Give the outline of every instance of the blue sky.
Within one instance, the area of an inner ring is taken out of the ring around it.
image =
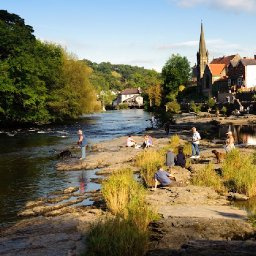
[[[1,8],[11,13],[15,13],[25,20],[25,23],[33,27],[35,36],[41,40],[60,44],[80,59],[88,59],[94,62],[108,61],[114,64],[126,64],[139,66],[160,71],[170,56],[178,53],[182,56],[186,56],[192,65],[196,62],[196,54],[198,47],[201,20],[203,20],[206,44],[211,58],[225,55],[238,53],[242,56],[252,57],[256,52],[256,35],[255,31],[256,19],[256,0],[33,0],[2,0],[0,4]]]

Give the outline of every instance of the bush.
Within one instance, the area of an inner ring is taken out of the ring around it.
[[[85,255],[90,256],[121,256],[119,255],[128,256],[140,256],[145,254],[147,249],[148,239],[148,232],[143,231],[138,229],[134,224],[130,223],[130,221],[116,217],[114,218],[99,222],[92,227],[91,231],[88,236],[87,242],[88,246],[88,250]]]
[[[224,106],[223,106],[220,111],[223,115],[226,115],[227,112],[227,108]]]
[[[172,113],[177,113],[175,114],[179,113],[181,108],[179,103],[176,101],[170,101],[172,102],[168,102],[166,105],[166,111]]]
[[[170,142],[170,146],[177,154],[177,149],[180,145],[180,137],[176,134],[172,136],[171,135]]]
[[[229,189],[239,193],[243,193],[250,197],[256,195],[256,166],[253,161],[253,154],[244,153],[240,153],[238,149],[235,149],[228,153],[226,158],[222,166],[223,172],[223,176],[227,185]]]
[[[221,192],[225,191],[225,188],[221,180],[221,177],[216,173],[214,169],[214,165],[211,163],[206,166],[206,167],[199,170],[196,173],[192,178],[192,184],[199,186],[203,186],[210,187],[214,188],[217,192]]]
[[[102,185],[102,193],[107,205],[108,209],[115,215],[119,215],[123,217],[127,215],[127,207],[133,197],[139,198],[143,201],[145,192],[143,187],[139,183],[134,180],[132,171],[128,169],[124,169],[113,173],[108,180],[104,181]]]
[[[194,101],[191,101],[190,103],[190,107],[193,112],[197,113],[201,111],[201,109],[202,105],[200,104],[196,105]]]
[[[154,150],[150,149],[151,150],[146,150],[142,152],[139,154],[138,155],[136,159],[136,164],[140,169],[140,173],[145,183],[148,187],[154,186],[154,175],[158,168],[164,164],[165,158],[163,154]]]
[[[128,109],[129,107],[127,103],[119,103],[121,104],[117,105],[117,109],[120,110],[124,109]]]

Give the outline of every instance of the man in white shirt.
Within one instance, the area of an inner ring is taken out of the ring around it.
[[[196,158],[196,159],[200,157],[199,144],[200,139],[201,139],[200,135],[197,131],[195,127],[193,127],[192,130],[192,154],[191,158]]]

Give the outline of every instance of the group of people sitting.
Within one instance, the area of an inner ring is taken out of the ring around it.
[[[183,169],[186,165],[186,158],[184,152],[183,154],[183,149],[184,148],[180,147],[178,149],[178,154],[176,155],[171,151],[173,150],[168,150],[166,154],[166,165],[170,168],[171,168],[175,165],[177,166],[181,166]]]
[[[143,148],[148,148],[153,146],[153,140],[151,136],[147,135],[144,136],[144,140],[142,144],[143,145],[138,145],[134,139],[133,139],[131,135],[129,135],[127,139],[127,141],[126,146],[129,147],[141,148],[145,149]]]

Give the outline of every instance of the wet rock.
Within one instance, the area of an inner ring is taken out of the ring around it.
[[[243,194],[235,193],[230,192],[228,195],[228,198],[232,200],[241,201],[245,201],[249,200],[249,196],[248,198],[247,196]]]

